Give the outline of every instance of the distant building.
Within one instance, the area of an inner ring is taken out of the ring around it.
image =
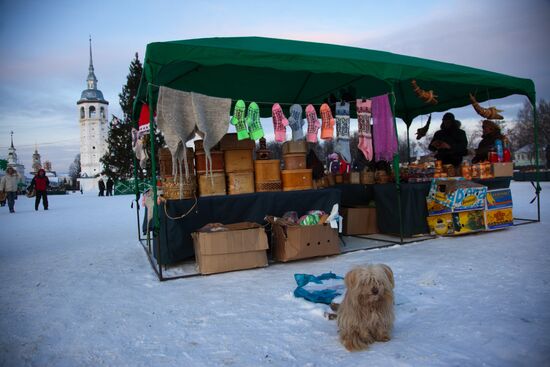
[[[107,150],[108,122],[107,124],[109,102],[105,100],[101,91],[97,89],[97,79],[94,72],[92,54],[91,37],[90,40],[90,56],[89,71],[87,81],[87,88],[82,92],[77,104],[79,110],[81,177],[86,178],[91,178],[100,175],[102,170],[100,159]]]
[[[37,173],[39,169],[41,169],[42,168],[41,157],[39,153],[38,152],[38,147],[35,146],[35,150],[32,156],[32,170],[31,172],[33,175]]]
[[[24,165],[23,165],[18,162],[18,158],[16,152],[16,148],[14,147],[13,140],[13,130],[11,133],[11,144],[9,149],[8,147],[7,167],[11,167],[15,169],[22,178],[25,177],[25,169]]]
[[[527,144],[514,152],[514,166],[517,168],[529,166],[535,166],[535,148],[534,144]],[[544,146],[539,146],[539,166],[546,166],[546,154]]]

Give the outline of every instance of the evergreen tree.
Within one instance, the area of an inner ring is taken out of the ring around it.
[[[81,168],[81,164],[80,153],[76,155],[74,160],[71,164],[69,168],[69,175],[73,180],[74,183],[79,176],[80,178]]]
[[[125,123],[119,120],[117,117],[113,116],[110,126],[107,142],[108,146],[108,150],[104,156],[101,159],[104,169],[102,173],[115,180],[132,178],[133,174],[133,156],[131,132],[132,127],[131,123]]]
[[[143,68],[136,52],[135,57],[131,62],[127,79],[127,83],[123,86],[122,91],[119,95],[119,102],[124,116],[122,121],[114,115],[111,121],[107,142],[107,151],[100,161],[104,166],[104,170],[102,173],[114,179],[125,179],[133,177],[133,161],[132,138],[131,134],[132,124],[131,120],[133,105],[137,92]]]

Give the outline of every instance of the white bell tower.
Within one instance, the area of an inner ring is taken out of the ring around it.
[[[91,36],[90,39],[90,57],[89,72],[87,80],[87,88],[82,92],[80,100],[77,102],[79,117],[80,131],[81,177],[86,177],[91,178],[100,175],[103,169],[100,159],[107,151],[108,123],[108,106],[109,102],[105,100],[101,91],[97,89],[97,80],[94,71],[92,56]]]

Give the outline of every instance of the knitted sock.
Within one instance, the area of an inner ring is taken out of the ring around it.
[[[367,160],[372,160],[373,156],[372,135],[370,127],[371,109],[371,100],[367,100],[357,99],[356,104],[357,109],[358,127],[358,136],[359,140],[358,145],[359,151],[360,149]]]
[[[321,118],[322,120],[321,139],[328,140],[332,140],[333,138],[335,121],[332,115],[331,109],[328,104],[324,103],[320,109]]]
[[[246,106],[244,100],[238,100],[235,105],[234,110],[233,116],[230,120],[231,124],[235,126],[237,132],[238,140],[243,140],[249,138],[249,135],[245,121],[245,114]]]
[[[302,118],[302,107],[298,104],[293,104],[290,109],[290,116],[288,119],[292,132],[292,140],[295,141],[304,139],[303,129],[304,121]]]
[[[349,103],[337,103],[336,108],[336,131],[337,135],[336,142],[334,146],[334,151],[339,154],[347,163],[351,163],[351,155],[349,143],[350,139],[350,124],[349,107]]]
[[[275,137],[276,142],[282,142],[286,140],[286,127],[289,123],[289,122],[284,115],[281,106],[277,103],[275,103],[272,108],[272,118],[274,127]]]
[[[250,137],[253,140],[258,140],[264,136],[264,132],[261,123],[260,118],[259,107],[255,102],[251,102],[248,108],[246,120],[246,124],[247,124]]]
[[[305,112],[306,114],[306,118],[308,122],[308,127],[306,139],[309,142],[314,143],[318,142],[317,134],[319,129],[321,125],[318,119],[315,109],[310,103],[306,108]]]

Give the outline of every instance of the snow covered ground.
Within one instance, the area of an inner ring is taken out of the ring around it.
[[[266,268],[163,282],[158,282],[137,239],[135,211],[130,208],[132,196],[104,197],[76,194],[50,197],[50,210],[34,212],[33,200],[21,197],[16,201],[16,214],[9,214],[6,206],[0,209],[0,365],[5,366],[448,366],[550,366],[550,184],[544,182],[542,196],[542,223],[514,227],[510,229],[455,238],[443,238],[377,250],[361,251],[325,258],[273,265]],[[339,343],[335,322],[323,318],[325,307],[293,297],[295,273],[319,274],[330,271],[343,275],[354,265],[384,262],[393,268],[396,282],[396,320],[392,340],[386,343],[375,343],[365,352],[349,353]],[[534,196],[530,183],[512,183],[516,217],[536,217],[536,206],[527,202]]]

